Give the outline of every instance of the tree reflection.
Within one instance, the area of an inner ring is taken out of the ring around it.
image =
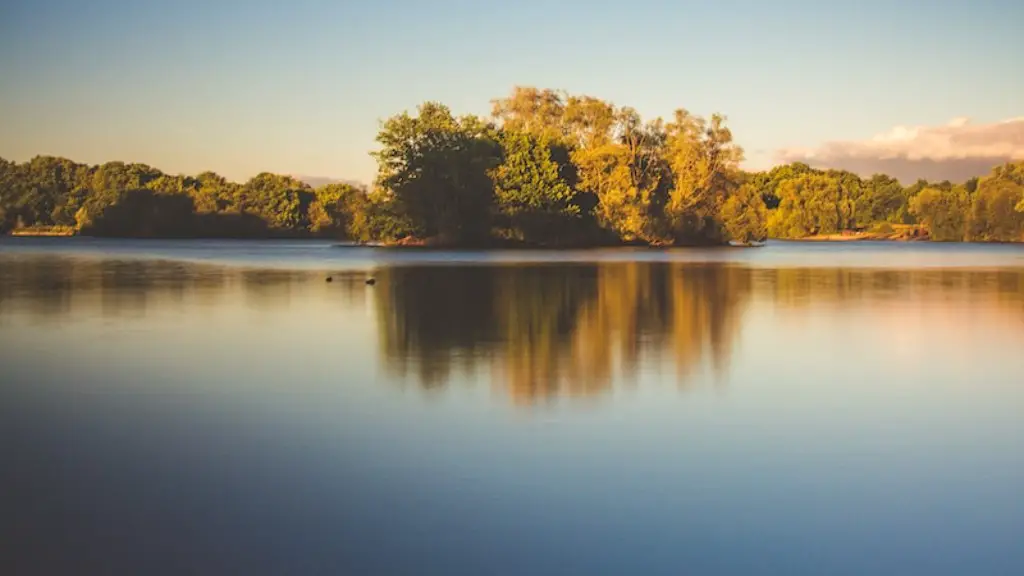
[[[667,355],[675,361],[681,379],[709,360],[717,371],[727,368],[729,351],[739,327],[740,314],[750,292],[750,269],[723,265],[605,263],[601,264],[481,267],[399,267],[381,270],[378,312],[382,350],[388,367],[402,376],[412,371],[425,388],[445,384],[455,369],[470,372],[489,367],[514,402],[527,403],[563,396],[587,396],[607,391],[620,376],[630,382],[646,358],[657,359]]]
[[[382,268],[376,302],[381,351],[386,366],[401,376],[411,376],[426,388],[442,387],[458,372],[480,376],[489,369],[494,383],[515,403],[529,404],[556,398],[592,396],[635,381],[642,366],[666,362],[674,365],[677,383],[690,386],[705,369],[719,379],[727,373],[733,346],[742,328],[743,313],[751,302],[784,309],[801,308],[811,311],[830,305],[854,312],[886,305],[922,304],[938,310],[952,302],[968,304],[985,300],[997,303],[1000,309],[1018,314],[1024,311],[1024,271],[1012,269],[985,270],[981,269],[754,268],[724,264],[609,262],[593,264],[496,266],[427,266]]]
[[[860,304],[869,305],[911,299],[924,302],[976,301],[983,299],[1006,304],[1009,310],[1024,311],[1024,269],[996,269],[992,270],[964,268],[906,269],[822,268],[780,268],[758,270],[754,277],[756,293],[769,297],[776,306],[798,308],[813,305],[839,305],[850,307]]]
[[[264,271],[167,261],[135,259],[100,259],[51,256],[4,258],[0,270],[0,321],[5,315],[16,313],[30,317],[34,321],[54,320],[77,313],[96,314],[106,318],[143,316],[152,309],[180,306],[187,298],[197,298],[209,302],[237,298],[236,291],[240,289],[250,303],[262,306],[287,304],[291,285],[314,278],[311,273],[287,271]]]

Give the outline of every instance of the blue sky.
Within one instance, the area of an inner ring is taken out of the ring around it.
[[[974,0],[825,2],[728,0],[689,2],[668,0],[516,2],[374,0],[370,1],[130,1],[10,0],[0,7],[0,156],[21,161],[37,154],[61,155],[92,163],[112,160],[143,161],[170,172],[196,173],[209,168],[236,180],[264,171],[371,180],[376,167],[369,155],[380,120],[429,99],[444,101],[459,113],[488,113],[490,99],[504,95],[516,84],[568,89],[636,107],[645,117],[666,116],[679,106],[701,115],[723,112],[754,169],[771,165],[780,148],[811,148],[836,140],[863,140],[898,126],[936,126],[961,116],[983,123],[1024,116],[1024,3],[1014,0]]]

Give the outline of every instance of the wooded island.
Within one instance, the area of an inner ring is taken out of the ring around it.
[[[962,183],[919,181],[907,187],[885,174],[864,178],[847,171],[814,169],[801,162],[749,173],[738,168],[744,156],[720,114],[705,120],[680,108],[671,119],[643,120],[635,110],[591,97],[517,86],[508,97],[493,101],[492,117],[454,116],[446,106],[432,101],[384,121],[377,138],[378,177],[368,189],[346,184],[329,184],[314,188],[290,176],[262,173],[243,183],[233,183],[210,171],[194,176],[169,175],[147,165],[115,162],[92,166],[43,155],[21,164],[0,159],[0,233],[58,234],[127,237],[324,237],[390,244],[481,247],[496,246],[719,245],[729,243],[751,244],[771,238],[863,237],[1002,242],[1024,240],[1024,161],[994,167],[989,175]]]

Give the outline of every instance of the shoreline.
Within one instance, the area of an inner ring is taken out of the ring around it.
[[[555,246],[497,242],[493,243],[460,245],[456,244],[390,243],[364,243],[334,238],[300,237],[235,237],[199,236],[139,237],[87,236],[56,230],[18,230],[0,235],[0,240],[7,238],[40,239],[61,239],[80,238],[88,240],[111,241],[127,240],[138,241],[213,241],[252,242],[281,241],[289,242],[304,241],[330,243],[332,248],[360,249],[379,249],[391,251],[434,252],[467,250],[476,251],[559,251],[629,249],[640,251],[661,251],[679,249],[737,249],[766,247],[769,243],[847,243],[868,242],[891,243],[917,243],[959,245],[963,244],[988,245],[995,244],[1024,245],[1024,241],[961,241],[937,242],[930,240],[926,232],[916,236],[899,233],[885,234],[871,232],[817,235],[800,238],[768,238],[766,242],[750,244],[686,245],[611,244],[573,245]]]

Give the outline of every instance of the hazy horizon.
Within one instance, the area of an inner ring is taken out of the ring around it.
[[[458,0],[444,0],[427,6],[401,1],[332,5],[303,0],[281,7],[268,2],[224,2],[212,7],[190,0],[160,7],[102,0],[85,7],[63,0],[0,6],[0,111],[6,123],[0,134],[0,156],[20,162],[37,155],[56,155],[91,164],[115,160],[146,163],[170,173],[196,174],[208,169],[240,182],[262,171],[298,175],[304,179],[372,182],[376,167],[370,155],[380,120],[429,100],[444,102],[457,113],[489,114],[491,100],[507,95],[514,85],[529,85],[587,94],[636,108],[645,118],[668,117],[679,106],[701,115],[722,112],[746,156],[745,169],[761,169],[794,160],[866,174],[885,172],[907,183],[919,178],[960,181],[987,172],[993,165],[1024,157],[1024,74],[1024,39],[1017,30],[1024,6],[1007,0],[949,3],[941,10],[917,1],[896,6],[874,0],[825,6],[793,0],[766,5],[744,1],[688,3],[685,7],[647,0],[620,6],[568,2],[552,8],[536,1],[483,7]]]

